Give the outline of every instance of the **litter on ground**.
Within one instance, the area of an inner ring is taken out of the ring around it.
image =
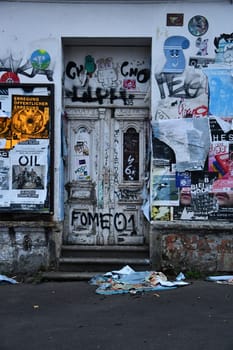
[[[97,275],[93,276],[89,282],[92,285],[97,285],[96,294],[103,294],[107,295],[128,293],[133,294],[144,292],[153,291],[159,291],[166,290],[189,285],[189,283],[184,281],[185,277],[182,273],[178,275],[175,281],[169,281],[166,276],[166,275],[161,272],[151,271],[141,271],[137,272],[133,270],[130,266],[126,265],[121,270],[108,272],[102,275]]]
[[[219,284],[226,284],[233,285],[233,275],[224,275],[222,276],[211,276],[207,277],[207,281],[211,281]]]
[[[16,284],[18,283],[15,279],[11,278],[8,277],[4,275],[0,275],[0,283],[4,282],[12,284]]]

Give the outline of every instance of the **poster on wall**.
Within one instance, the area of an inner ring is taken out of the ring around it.
[[[153,156],[151,176],[152,181],[151,186],[152,191],[151,196],[151,220],[201,220],[228,221],[232,222],[233,218],[233,131],[232,127],[233,117],[216,117],[212,116],[205,120],[209,124],[208,147],[203,155],[203,168],[194,168],[186,166],[187,170],[183,171],[179,169],[179,159],[185,156],[180,153],[174,142],[174,137],[170,138],[173,142],[169,142],[163,137],[161,133],[154,133],[153,142]],[[191,149],[190,158],[190,166],[195,158],[194,149]],[[174,125],[170,128],[172,136],[176,130]],[[173,185],[171,188],[171,175],[176,176],[173,179]],[[177,196],[177,201],[172,201],[175,192]],[[158,124],[152,123],[153,130],[156,131],[155,126]],[[164,124],[160,120],[159,125]],[[167,191],[172,188],[172,192]]]
[[[151,124],[152,128],[152,133],[151,190],[150,204],[151,208],[151,220],[161,220],[165,221],[180,220],[200,220],[226,221],[233,222],[233,105],[232,101],[233,89],[233,76],[232,72],[233,52],[233,34],[224,33],[214,38],[215,57],[210,57],[209,37],[203,36],[208,32],[209,26],[208,19],[203,16],[197,15],[189,19],[188,24],[189,33],[195,38],[175,35],[166,38],[163,45],[164,57],[155,64],[154,72],[155,86],[157,90],[157,97]],[[158,201],[160,193],[167,193],[169,180],[153,175],[160,173],[162,167],[164,172],[166,167],[175,174],[175,186],[173,192],[177,191],[178,197],[178,202],[167,201]],[[191,52],[194,42],[197,49],[195,54]]]
[[[222,117],[233,116],[233,112],[232,95],[233,91],[232,82],[233,84],[232,69],[230,68],[206,68],[204,71],[208,78],[209,94],[209,114],[215,116]]]
[[[52,170],[53,166],[53,119],[54,97],[54,86],[51,84],[0,84],[0,211],[14,212],[23,211],[51,213],[53,209],[52,196],[53,175]]]

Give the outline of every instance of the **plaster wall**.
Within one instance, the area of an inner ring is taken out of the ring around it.
[[[64,220],[63,207],[63,163],[61,153],[61,117],[63,110],[62,81],[63,77],[63,53],[62,40],[70,38],[84,38],[88,39],[92,38],[148,38],[152,39],[151,54],[151,117],[154,118],[159,98],[159,92],[154,73],[159,70],[165,61],[164,52],[164,40],[173,35],[181,35],[187,37],[190,41],[190,47],[184,53],[187,60],[198,51],[195,44],[196,38],[192,36],[188,30],[188,20],[195,15],[202,15],[208,19],[209,27],[206,37],[208,41],[208,57],[215,57],[213,40],[222,33],[232,33],[232,20],[233,6],[227,1],[216,3],[205,2],[197,3],[170,2],[165,4],[77,4],[71,3],[67,4],[1,1],[0,6],[1,17],[0,32],[1,47],[0,52],[0,62],[3,66],[11,56],[14,66],[25,64],[34,50],[43,49],[50,53],[51,61],[50,68],[53,72],[53,82],[55,86],[55,110],[54,137],[55,147],[54,170],[54,214],[52,220],[55,224]],[[155,264],[161,263],[161,268],[168,268],[168,261],[173,261],[173,267],[177,269],[181,261],[185,269],[188,264],[200,269],[204,264],[210,270],[232,270],[231,256],[232,252],[231,226],[226,230],[221,227],[216,230],[211,226],[205,227],[201,234],[197,233],[200,226],[193,227],[193,233],[189,232],[190,222],[187,227],[179,227],[168,233],[154,225],[151,229],[151,255]],[[48,266],[51,260],[51,255],[58,256],[61,240],[62,230],[54,228],[49,233],[42,221],[39,225],[31,223],[33,227],[29,229],[20,224],[12,230],[11,223],[0,225],[1,263],[2,271],[25,270],[30,269],[35,270],[42,266]],[[182,26],[166,26],[166,19],[167,13],[184,13],[184,22]],[[38,75],[32,78],[21,74],[20,83],[48,83],[48,78],[44,75]],[[51,249],[50,239],[56,247]],[[170,227],[174,227],[174,223],[170,223]],[[164,227],[164,223],[159,224]]]
[[[62,98],[62,88],[61,84],[63,73],[62,38],[102,38],[147,37],[152,38],[152,56],[151,65],[152,69],[151,90],[151,113],[153,118],[156,109],[159,93],[153,73],[164,61],[163,45],[166,38],[172,35],[182,35],[192,39],[187,27],[188,21],[193,15],[200,14],[207,17],[209,22],[208,38],[210,43],[221,33],[232,33],[231,20],[233,8],[228,2],[219,4],[211,3],[186,4],[182,3],[152,4],[136,4],[132,5],[116,4],[61,4],[12,2],[2,1],[0,7],[2,16],[0,34],[1,40],[0,59],[4,60],[11,55],[16,65],[27,61],[33,51],[41,47],[51,55],[51,68],[54,72],[53,79],[55,86],[55,167],[54,171],[55,177],[54,204],[55,202],[54,219],[63,219],[62,181],[61,142],[60,132],[61,128]],[[166,13],[184,13],[184,25],[180,27],[166,27]],[[32,79],[24,76],[20,76],[20,82],[25,83],[29,82],[40,83],[48,82],[46,76],[38,75]],[[209,57],[214,56],[214,47],[211,43],[209,47]],[[189,55],[196,50],[194,42],[186,54]]]

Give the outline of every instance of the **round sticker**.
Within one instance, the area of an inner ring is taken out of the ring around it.
[[[190,33],[195,36],[200,36],[204,35],[207,31],[208,29],[208,22],[206,18],[205,17],[200,15],[195,15],[197,16],[192,17],[189,22],[188,24],[188,28]]]
[[[20,80],[17,74],[13,72],[7,72],[3,74],[0,79],[0,82],[9,83],[19,83],[20,81]]]
[[[49,67],[50,61],[51,61],[50,56],[47,51],[41,49],[37,49],[39,50],[34,51],[31,56],[30,60],[33,68],[37,69],[44,70]]]

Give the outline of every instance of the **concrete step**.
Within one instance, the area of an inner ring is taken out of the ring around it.
[[[56,280],[60,281],[73,280],[88,280],[95,275],[102,274],[111,271],[118,270],[127,265],[128,265],[136,271],[141,271],[150,270],[151,268],[149,256],[149,250],[148,246],[96,246],[74,245],[62,245],[61,254],[57,271],[48,271],[43,273],[42,278],[46,280]]]
[[[126,265],[128,265],[134,269],[141,270],[145,269],[150,266],[150,259],[128,258],[103,258],[89,257],[81,258],[71,257],[63,258],[63,257],[59,259],[59,270],[68,272],[72,271],[85,272],[96,272],[94,271],[106,272],[119,269]]]
[[[88,256],[95,257],[116,258],[120,257],[131,258],[147,258],[149,255],[149,250],[148,246],[92,246],[72,245],[63,245],[62,248],[62,254],[61,252],[62,257],[84,257]]]
[[[50,280],[57,281],[89,281],[93,276],[102,274],[100,273],[102,272],[72,272],[54,271],[47,271],[49,272],[44,272],[42,275],[42,279],[45,281],[52,281]]]

